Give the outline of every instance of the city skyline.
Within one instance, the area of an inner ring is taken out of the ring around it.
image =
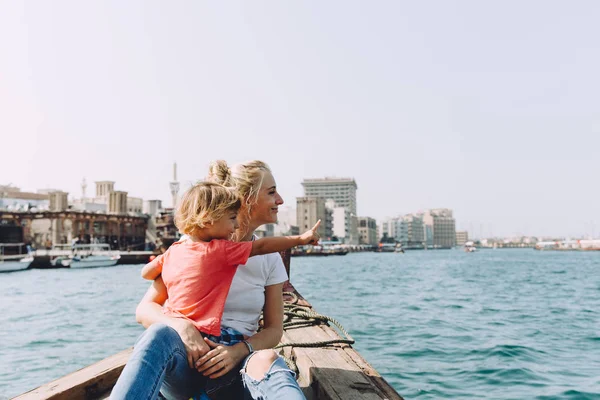
[[[443,207],[454,209],[458,229],[494,235],[582,236],[600,232],[600,208],[596,203],[600,190],[595,186],[600,123],[596,107],[600,85],[596,71],[600,68],[598,2],[584,1],[565,9],[561,3],[511,1],[495,4],[467,1],[457,4],[439,2],[434,11],[425,3],[383,2],[365,7],[353,2],[256,4],[206,4],[183,2],[176,6],[137,1],[92,3],[61,1],[49,3],[5,2],[0,5],[0,35],[11,40],[0,41],[0,80],[1,184],[12,183],[26,191],[54,187],[79,195],[79,181],[112,180],[133,196],[160,199],[169,204],[173,162],[177,161],[181,190],[206,175],[209,161],[222,158],[232,163],[253,159],[265,160],[272,168],[280,191],[289,206],[302,194],[302,179],[330,176],[353,177],[357,183],[357,215],[382,219],[419,210]]]

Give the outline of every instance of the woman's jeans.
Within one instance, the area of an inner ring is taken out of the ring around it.
[[[163,324],[153,324],[138,339],[131,356],[112,391],[111,399],[116,400],[124,399],[135,400],[158,399],[159,392],[169,400],[187,400],[196,395],[203,392],[208,379],[194,369],[189,368],[185,347],[178,334],[175,330]],[[240,373],[244,386],[235,397],[226,397],[233,399],[262,399],[266,400],[275,399],[297,400],[305,398],[296,381],[294,373],[288,368],[283,359],[279,358],[273,363],[268,371],[261,380],[255,380],[245,372],[250,355],[244,361]],[[239,379],[235,370],[229,373]]]

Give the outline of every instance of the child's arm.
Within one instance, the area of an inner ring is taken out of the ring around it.
[[[142,268],[141,273],[142,278],[149,280],[155,280],[162,272],[162,262],[158,261],[163,257],[157,257]]]
[[[297,236],[269,237],[256,240],[252,242],[252,249],[250,255],[250,257],[257,255],[262,255],[282,251],[298,245],[317,244],[320,237],[317,231],[321,221],[319,219],[313,228],[301,235]]]

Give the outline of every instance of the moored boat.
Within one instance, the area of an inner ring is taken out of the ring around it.
[[[73,253],[68,264],[71,268],[88,268],[113,266],[117,264],[120,258],[120,255],[118,251],[112,251],[108,244],[77,244],[73,246]],[[65,266],[65,260],[61,261]]]
[[[24,243],[10,244],[6,244],[0,243],[0,272],[11,272],[24,270],[29,268],[34,259],[32,255],[28,253],[24,254],[20,254]],[[5,254],[8,253],[16,253],[18,254]],[[11,252],[6,249],[14,250]]]

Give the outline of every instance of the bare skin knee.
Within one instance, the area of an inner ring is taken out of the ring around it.
[[[256,380],[261,380],[265,375],[273,363],[278,357],[277,353],[272,350],[262,350],[257,352],[249,359],[248,364],[246,369],[246,373],[252,378]]]

